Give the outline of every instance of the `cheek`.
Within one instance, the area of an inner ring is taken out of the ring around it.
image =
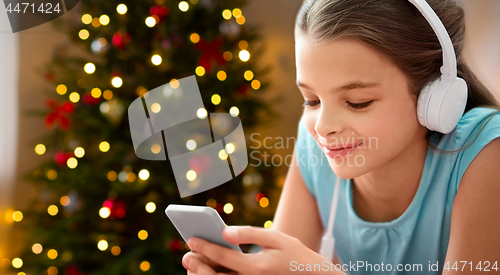
[[[315,127],[316,119],[313,115],[304,113],[302,119],[306,128],[308,131],[312,136],[315,136]]]
[[[376,113],[372,113],[371,119],[372,117],[371,123],[364,122],[367,136],[378,138],[379,144],[394,147],[407,142],[413,138],[417,133],[420,125],[416,117],[416,112],[411,104],[400,104],[390,104],[383,108],[379,109]]]

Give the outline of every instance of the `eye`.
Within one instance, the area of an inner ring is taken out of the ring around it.
[[[314,100],[316,101],[306,101],[302,104],[303,108],[305,106],[309,106],[313,107],[317,105],[318,103],[319,105],[319,100]]]
[[[369,107],[373,102],[373,100],[368,102],[362,103],[355,103],[347,102],[347,103],[350,108],[357,109],[363,109]]]

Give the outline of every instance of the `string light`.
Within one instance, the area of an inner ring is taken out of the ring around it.
[[[214,94],[213,96],[212,94],[211,101],[214,105],[216,105],[220,104],[221,100],[221,99],[220,95],[216,94]]]
[[[233,60],[232,59],[233,57],[231,52],[227,51],[223,53],[223,58],[227,61]]]
[[[161,64],[162,62],[162,57],[160,55],[156,54],[152,56],[151,61],[153,64],[157,66]]]
[[[241,17],[236,18],[236,22],[240,25],[243,25],[245,22],[245,17],[243,16],[239,16]]]
[[[112,78],[111,83],[115,88],[118,88],[122,86],[123,84],[123,80],[119,77],[117,76]]]
[[[191,42],[196,43],[198,43],[200,41],[200,37],[199,34],[195,33],[192,33],[190,36],[190,38]]]
[[[189,4],[185,1],[181,1],[178,6],[181,11],[186,12],[189,8]]]
[[[118,256],[121,252],[121,250],[119,246],[114,246],[113,248],[112,246],[111,252],[114,256]]]
[[[51,180],[55,180],[56,179],[58,174],[57,173],[55,170],[49,170],[47,173],[47,178]]]
[[[228,143],[225,148],[228,154],[232,154],[234,152],[235,148],[235,147],[232,143]]]
[[[84,70],[87,74],[91,74],[95,72],[96,68],[96,67],[93,63],[89,62],[84,65]]]
[[[199,66],[195,69],[195,73],[199,76],[203,76],[205,74],[205,70],[204,67],[200,66]]]
[[[240,49],[242,50],[246,50],[248,47],[248,42],[244,40],[241,40],[238,44]]]
[[[226,80],[227,76],[226,72],[222,70],[220,70],[219,72],[218,70],[217,77],[220,81],[222,81]]]
[[[173,89],[177,89],[180,85],[179,81],[178,80],[174,78],[175,79],[172,79],[169,83],[169,84]]]
[[[239,112],[239,109],[237,107],[233,106],[234,107],[231,107],[229,111],[230,115],[234,117],[238,116]]]
[[[37,144],[35,147],[35,152],[39,155],[43,155],[46,151],[46,147],[42,144]]]
[[[61,205],[66,206],[68,206],[69,205],[71,201],[69,197],[68,196],[65,196],[61,197],[60,201]]]
[[[152,145],[151,149],[152,153],[157,154],[161,151],[161,146],[159,144],[156,144]]]
[[[154,113],[159,113],[161,109],[161,105],[158,103],[153,103],[151,106],[151,111]]]
[[[139,175],[138,173],[140,179],[143,180],[147,180],[149,178],[150,174],[148,170],[144,169],[142,169],[141,171],[140,169]]]
[[[269,205],[269,201],[268,198],[264,197],[262,197],[259,202],[260,206],[263,208],[267,207]]]
[[[79,35],[78,33],[80,39],[85,40],[89,38],[89,31],[85,29],[83,29],[79,31]]]
[[[52,266],[53,267],[49,267],[47,271],[47,274],[50,275],[57,275],[58,273],[58,269],[56,267]]]
[[[109,24],[110,20],[109,16],[108,16],[104,14],[100,16],[99,21],[103,26],[104,24],[104,26]]]
[[[77,103],[80,99],[80,95],[76,92],[72,92],[69,96],[70,101],[74,103]]]
[[[85,150],[81,147],[77,147],[76,149],[75,147],[74,153],[76,157],[81,158],[85,155]]]
[[[242,16],[242,11],[238,8],[234,8],[236,9],[233,9],[232,15],[236,18],[238,18],[238,17]]]
[[[117,178],[117,173],[113,171],[109,171],[111,172],[108,172],[107,176],[110,181],[115,181]]]
[[[78,162],[76,158],[72,157],[68,159],[67,162],[67,166],[72,169],[76,168],[78,164]]]
[[[101,24],[99,18],[95,17],[97,18],[93,18],[92,22],[92,26],[96,27],[96,28],[100,26]]]
[[[215,199],[211,198],[207,200],[206,205],[210,207],[215,208],[217,203]]]
[[[186,178],[190,181],[194,181],[195,180],[197,175],[195,171],[193,170],[189,170],[186,174]]]
[[[246,50],[241,50],[239,53],[239,57],[243,62],[247,62],[250,58],[250,53]]]
[[[58,254],[58,253],[55,249],[51,249],[47,252],[47,256],[51,259],[53,260],[57,258]]]
[[[123,15],[124,14],[128,11],[126,10],[128,10],[126,5],[124,4],[119,4],[116,9],[118,13]]]
[[[84,14],[81,19],[82,21],[82,23],[87,24],[87,25],[91,23],[92,19],[92,16],[89,14]]]
[[[127,174],[127,181],[132,182],[134,182],[136,179],[136,175],[133,173],[131,172]]]
[[[233,212],[234,208],[232,204],[231,203],[227,203],[225,204],[223,209],[226,214],[231,214]]]
[[[255,79],[255,81],[254,79],[251,83],[251,85],[254,90],[258,90],[261,86],[261,85],[260,81],[259,81]]]
[[[195,150],[197,145],[195,140],[191,139],[187,141],[186,144],[187,149],[191,151],[194,150]]]
[[[112,91],[108,90],[106,90],[105,92],[104,90],[103,96],[106,100],[110,100],[113,96],[113,95]]]
[[[230,10],[229,9],[225,9],[224,11],[223,9],[222,15],[224,19],[229,20],[231,18],[232,14]]]
[[[57,215],[58,211],[58,207],[55,205],[50,205],[47,210],[47,211],[49,214],[49,215],[53,216]]]
[[[145,272],[149,270],[150,268],[150,263],[146,261],[143,261],[140,265],[140,269]]]
[[[43,250],[43,248],[41,244],[37,243],[33,245],[32,248],[33,253],[38,254],[40,254]]]
[[[221,160],[223,160],[227,159],[227,154],[225,150],[220,150],[218,155]]]
[[[197,110],[197,114],[198,118],[203,119],[207,117],[207,110],[204,108],[200,108]]]
[[[64,95],[67,91],[67,87],[63,84],[59,84],[56,88],[57,93],[61,95]]]
[[[110,144],[106,141],[102,141],[99,145],[99,149],[103,152],[108,152],[110,148]]]
[[[150,16],[146,18],[145,23],[147,26],[151,28],[155,26],[156,25],[156,21],[154,17]]]
[[[148,232],[145,230],[140,230],[138,234],[139,239],[144,240],[146,240],[148,237]]]
[[[23,266],[23,262],[20,258],[16,258],[12,260],[12,265],[13,267],[18,269],[22,267]]]
[[[105,240],[100,240],[97,245],[99,250],[104,251],[108,248],[108,242]]]
[[[253,79],[254,75],[254,74],[251,70],[247,70],[246,72],[245,70],[244,76],[245,80],[250,81]]]
[[[96,87],[97,88],[93,88],[91,91],[91,93],[92,97],[97,98],[99,98],[100,97],[102,93],[100,89]]]
[[[268,229],[269,227],[270,229],[273,223],[273,222],[269,220],[264,223],[264,228]]]
[[[99,212],[99,214],[101,218],[105,219],[109,217],[111,213],[109,208],[107,207],[102,207]]]
[[[150,202],[146,204],[145,208],[147,212],[152,213],[156,210],[156,205],[154,204],[156,203]]]
[[[14,211],[12,214],[12,219],[16,222],[18,222],[22,221],[23,217],[23,213],[20,211]]]

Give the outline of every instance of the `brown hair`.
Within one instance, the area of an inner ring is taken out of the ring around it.
[[[373,48],[384,55],[403,71],[408,78],[410,93],[417,96],[424,85],[440,76],[440,68],[442,64],[442,50],[438,39],[432,28],[416,7],[408,1],[396,0],[310,0],[304,2],[296,18],[295,35],[306,35],[316,44],[339,38],[354,38]],[[436,13],[443,23],[449,34],[453,44],[457,58],[457,74],[467,82],[468,90],[468,97],[464,114],[476,107],[487,107],[500,111],[500,107],[486,87],[480,82],[465,62],[462,54],[463,50],[465,29],[464,11],[451,0],[426,0]],[[486,124],[496,112],[492,112],[488,119],[483,121],[481,129],[472,142],[459,150],[451,151],[444,151],[435,147],[430,141],[430,136],[435,133],[442,137],[441,133],[429,131],[427,135],[427,142],[433,149],[443,152],[457,152],[471,146]]]

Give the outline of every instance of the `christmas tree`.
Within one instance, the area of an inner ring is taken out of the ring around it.
[[[276,189],[276,169],[268,166],[249,166],[239,176],[211,190],[182,198],[179,193],[169,161],[152,161],[140,159],[134,152],[126,111],[132,102],[155,88],[195,74],[207,113],[229,113],[240,118],[247,142],[251,130],[278,115],[259,97],[270,84],[263,79],[270,68],[261,66],[258,62],[264,48],[255,46],[260,39],[256,26],[247,25],[241,10],[246,0],[136,1],[103,1],[83,0],[70,14],[52,21],[56,28],[70,36],[70,43],[59,46],[42,74],[53,86],[53,90],[47,91],[47,108],[34,113],[43,115],[43,121],[50,130],[46,136],[35,144],[34,156],[50,154],[51,158],[26,177],[34,184],[38,194],[28,209],[14,212],[13,217],[18,222],[13,229],[25,231],[24,249],[12,262],[13,270],[19,274],[143,274],[187,274],[180,261],[188,248],[164,213],[164,209],[171,203],[211,206],[216,209],[228,225],[249,225],[269,227],[276,203],[267,198]]]

